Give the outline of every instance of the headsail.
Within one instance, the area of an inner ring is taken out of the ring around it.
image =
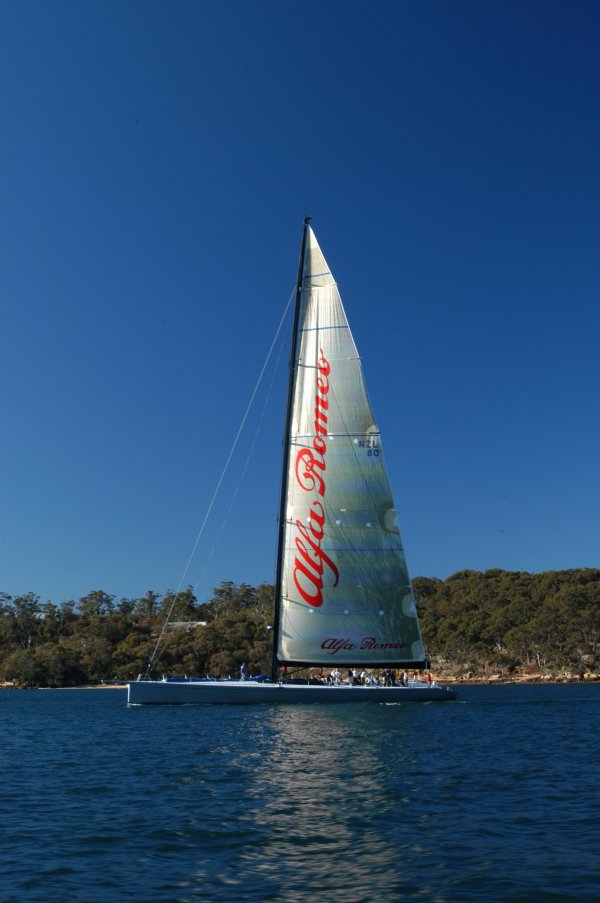
[[[297,335],[287,463],[287,495],[283,509],[281,585],[277,587],[279,613],[278,662],[302,664],[386,666],[390,665],[423,666],[425,656],[379,433],[366,390],[361,365],[336,284],[310,226],[306,225],[297,321]]]

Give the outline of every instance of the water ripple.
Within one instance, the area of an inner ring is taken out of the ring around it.
[[[383,706],[216,708],[187,707],[127,709],[122,691],[3,692],[0,696],[2,791],[0,798],[0,821],[6,841],[0,851],[0,883],[3,903],[26,901],[101,903],[132,900],[152,903],[297,901],[314,897],[326,901],[505,901],[520,903],[597,900],[599,883],[597,856],[600,840],[597,813],[598,766],[595,745],[600,709],[600,686],[466,687],[459,704]]]

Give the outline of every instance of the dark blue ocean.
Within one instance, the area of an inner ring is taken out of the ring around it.
[[[0,821],[0,898],[3,903],[27,901],[101,903],[120,901],[289,901],[449,901],[590,901],[600,899],[600,685],[462,687],[455,703],[347,706],[127,708],[124,690],[0,691],[1,768]]]

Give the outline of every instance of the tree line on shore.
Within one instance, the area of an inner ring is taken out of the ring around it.
[[[199,602],[190,588],[177,594],[148,592],[139,599],[117,598],[99,589],[79,599],[56,604],[29,593],[15,598],[0,592],[0,682],[23,686],[72,686],[109,680],[130,680],[146,670],[169,611],[171,615],[154,667],[154,676],[182,674],[194,675],[235,676],[244,661],[249,673],[264,674],[270,670],[273,612],[273,586],[222,583],[207,602]],[[575,569],[534,574],[499,570],[461,571],[445,579],[417,577],[413,584],[425,647],[432,653],[433,667],[452,674],[467,670],[483,676],[495,671],[508,675],[522,668],[534,668],[543,673],[571,672],[580,675],[600,669],[600,569]]]

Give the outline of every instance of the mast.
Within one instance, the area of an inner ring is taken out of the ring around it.
[[[298,327],[300,314],[306,246],[309,224],[312,217],[306,216],[304,220],[303,232],[298,271],[294,317],[292,337],[287,400],[284,431],[282,471],[279,518],[276,573],[275,592],[275,613],[273,629],[273,648],[271,678],[274,682],[277,678],[278,662],[277,658],[281,611],[282,583],[287,497],[290,450],[290,437],[293,408],[298,342]]]

